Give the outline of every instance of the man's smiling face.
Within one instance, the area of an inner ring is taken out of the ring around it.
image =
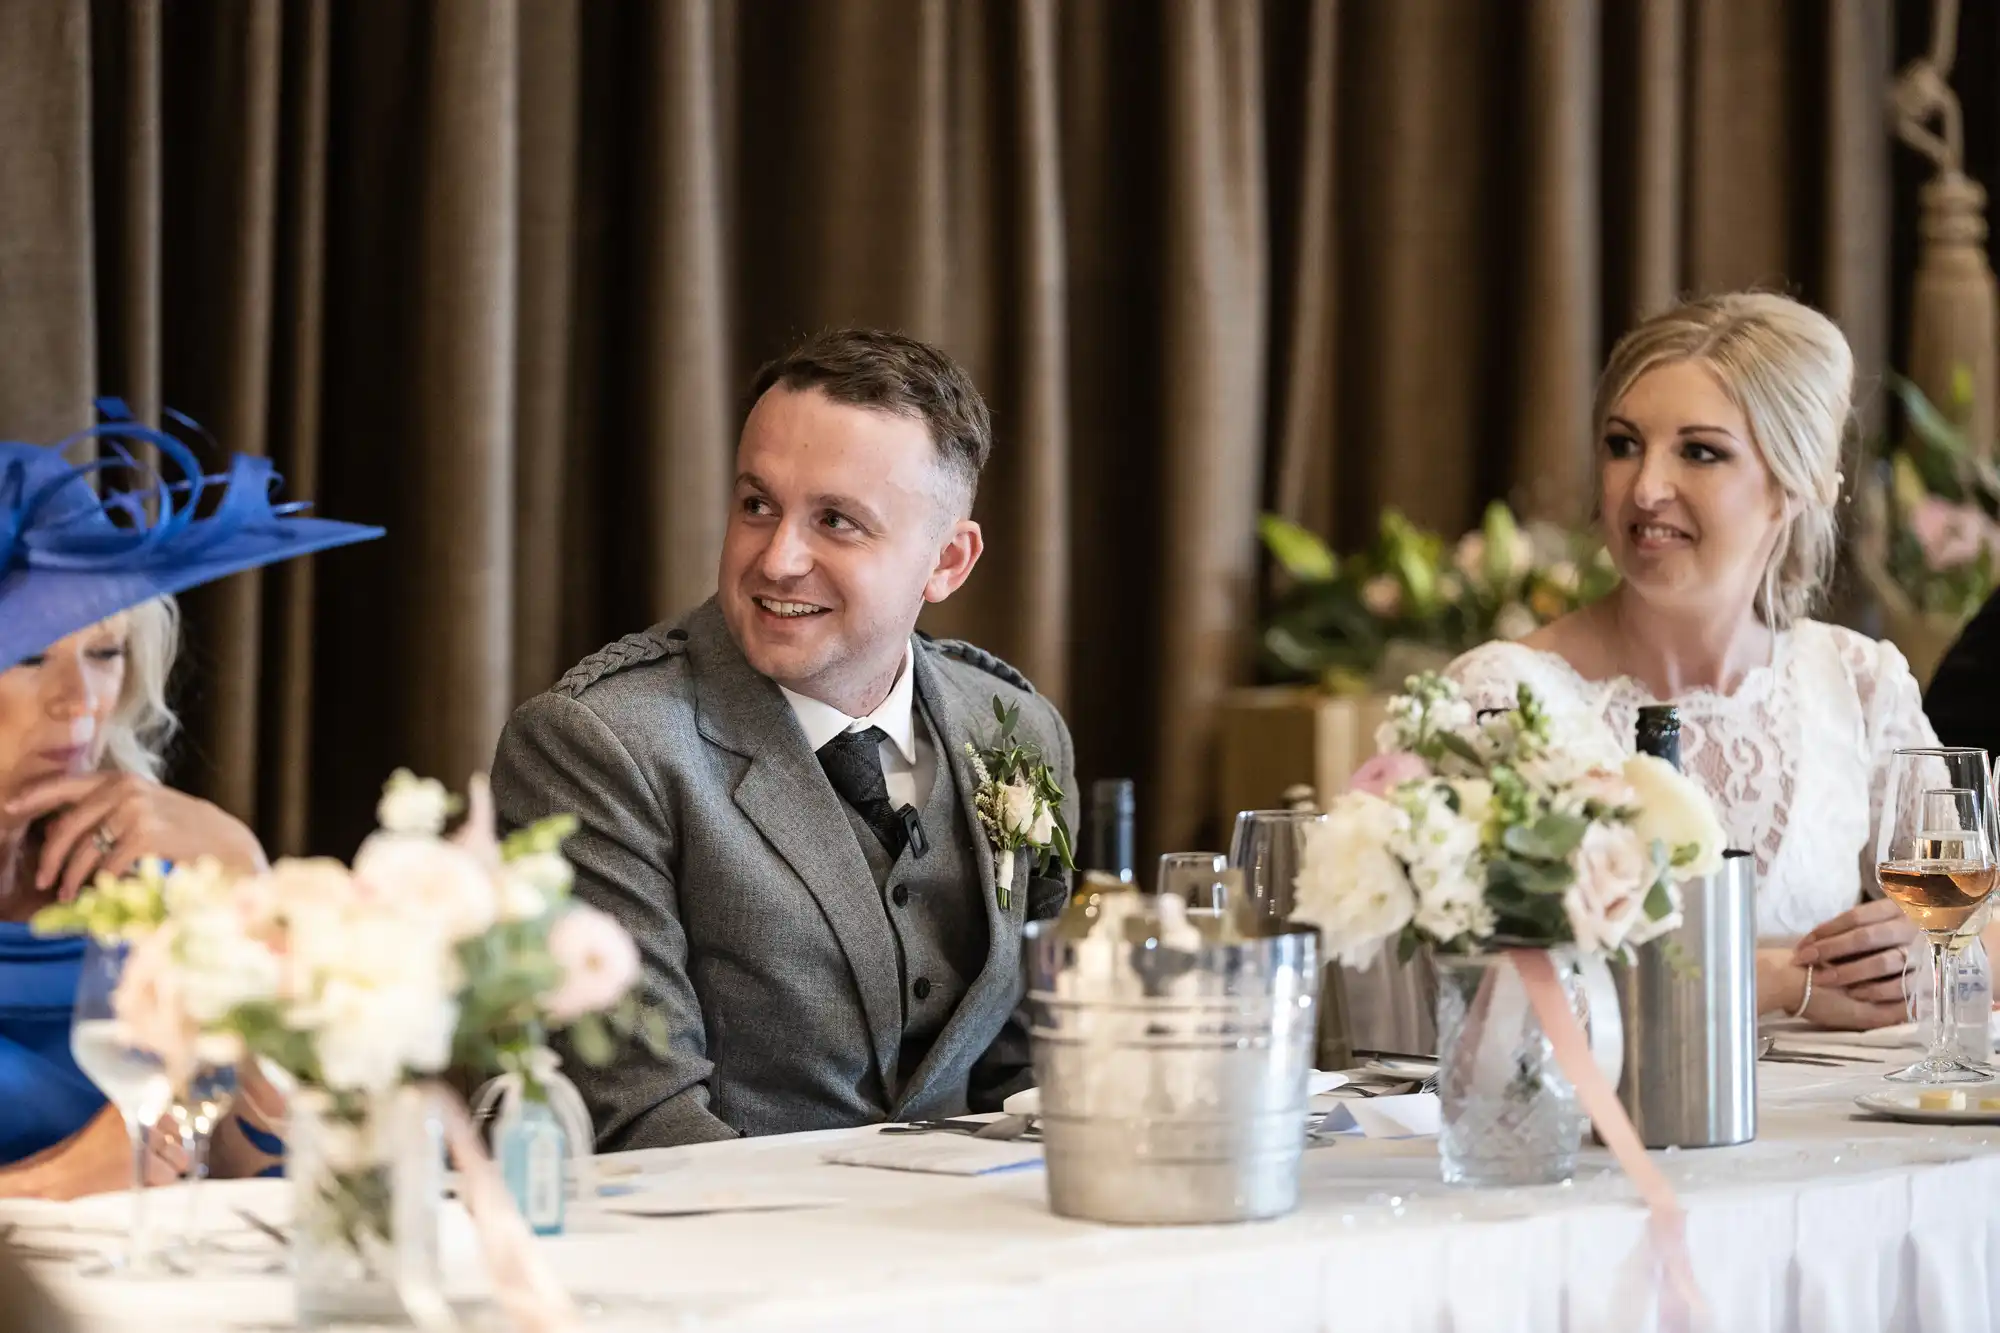
[[[858,716],[874,706],[893,682],[924,601],[942,600],[961,583],[979,554],[978,527],[956,513],[960,501],[922,419],[834,402],[816,387],[796,391],[780,383],[762,394],[745,423],[737,454],[737,477],[718,579],[719,602],[733,637],[753,669],[786,687]]]

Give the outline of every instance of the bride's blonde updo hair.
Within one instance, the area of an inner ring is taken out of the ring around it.
[[[1608,416],[1639,378],[1661,366],[1692,361],[1707,369],[1747,420],[1755,446],[1787,499],[1787,516],[1765,570],[1756,604],[1761,620],[1780,631],[1807,614],[1824,589],[1834,559],[1843,438],[1850,415],[1854,381],[1854,356],[1841,330],[1824,314],[1780,294],[1740,291],[1692,300],[1644,321],[1619,339],[1599,380],[1593,412],[1594,437],[1601,441]]]

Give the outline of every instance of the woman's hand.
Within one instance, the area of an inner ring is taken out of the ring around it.
[[[1807,968],[1795,965],[1788,950],[1768,948],[1757,951],[1757,988],[1760,1013],[1803,1018],[1820,1027],[1841,1030],[1868,1030],[1904,1022],[1907,1018],[1900,971],[1888,984],[1893,997],[1885,999],[1870,998],[1881,993],[1882,982],[1870,979],[1848,989],[1828,978],[1839,969],[1824,965],[1812,967],[1813,992],[1802,1016],[1798,1009],[1804,995]],[[1869,969],[1859,968],[1857,975]]]
[[[127,1189],[131,1184],[132,1146],[123,1119],[115,1108],[107,1106],[78,1132],[54,1147],[0,1172],[0,1197],[32,1197],[62,1200]],[[152,1187],[178,1181],[188,1166],[181,1148],[177,1129],[168,1118],[148,1133],[146,1183]]]
[[[68,902],[99,873],[124,874],[146,856],[184,864],[208,855],[240,873],[257,873],[268,867],[263,849],[248,828],[213,804],[133,774],[100,773],[39,783],[7,804],[6,815],[23,821],[47,817],[36,878],[38,890],[58,889],[60,901]]]
[[[1802,967],[1815,967],[1815,985],[1850,991],[1855,998],[1880,1004],[1903,1003],[1903,977],[1918,930],[1895,903],[1884,898],[1868,901],[1819,925],[1797,943],[1791,961]]]

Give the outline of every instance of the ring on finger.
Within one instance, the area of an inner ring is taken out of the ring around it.
[[[108,856],[116,846],[119,837],[105,825],[99,825],[93,830],[92,843],[100,855]]]

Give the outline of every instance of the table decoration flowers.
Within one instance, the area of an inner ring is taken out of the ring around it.
[[[200,1059],[256,1059],[289,1085],[286,1171],[294,1186],[294,1272],[300,1325],[320,1328],[354,1321],[403,1322],[439,1304],[437,1241],[445,1140],[484,1210],[475,1217],[499,1293],[544,1325],[567,1305],[524,1254],[525,1232],[457,1099],[440,1097],[436,1080],[448,1071],[512,1072],[528,1095],[540,1098],[555,1072],[545,1052],[549,1033],[564,1029],[580,1058],[607,1059],[622,1035],[664,1046],[663,1023],[629,994],[638,970],[633,942],[611,918],[570,898],[570,870],[559,849],[575,822],[560,816],[498,838],[485,780],[474,778],[465,817],[448,836],[445,827],[465,806],[436,783],[400,770],[385,786],[375,831],[347,866],[330,859],[285,858],[257,876],[233,877],[208,860],[167,868],[148,862],[124,879],[103,878],[71,904],[44,910],[36,929],[127,940],[132,953],[112,1007],[137,1043],[157,1053],[171,1071]]]
[[[1445,1181],[1465,1185],[1542,1185],[1570,1179],[1587,1112],[1653,1206],[1677,1280],[1693,1301],[1672,1192],[1648,1159],[1584,1036],[1585,1022],[1618,1024],[1613,991],[1597,989],[1613,1012],[1583,1011],[1581,970],[1672,930],[1681,920],[1681,882],[1721,866],[1725,836],[1707,795],[1666,762],[1649,755],[1628,756],[1596,719],[1548,713],[1525,684],[1510,709],[1477,714],[1450,678],[1429,674],[1411,678],[1391,704],[1372,759],[1309,835],[1294,894],[1294,917],[1320,927],[1326,949],[1351,967],[1365,966],[1392,940],[1403,958],[1428,946],[1438,973],[1440,1160]]]

